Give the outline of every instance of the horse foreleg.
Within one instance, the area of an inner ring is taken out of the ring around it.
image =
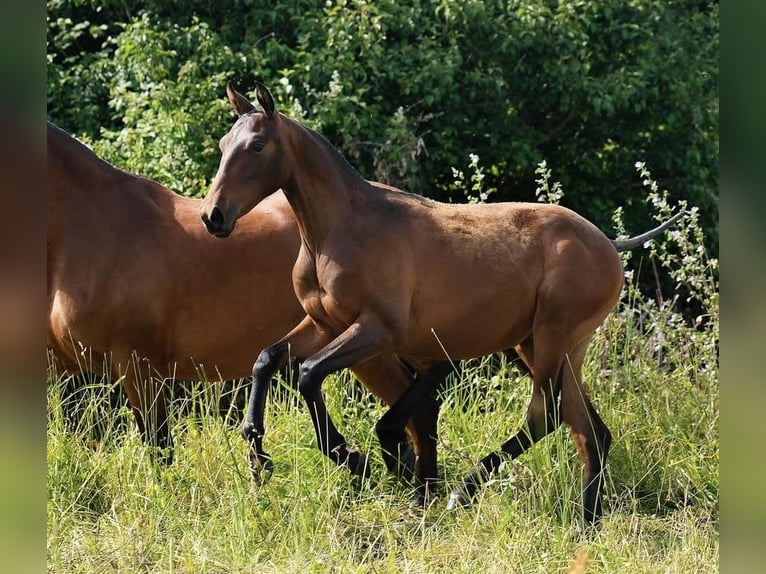
[[[265,406],[271,379],[277,371],[287,363],[291,354],[299,359],[303,358],[315,348],[321,347],[330,337],[324,332],[318,329],[312,319],[307,316],[290,333],[260,353],[253,367],[251,389],[247,411],[241,435],[249,445],[249,464],[254,483],[259,484],[272,473],[273,467],[270,457],[263,449],[263,438],[265,434],[264,419]]]
[[[166,466],[172,464],[174,455],[173,442],[169,427],[167,404],[164,387],[153,375],[150,365],[145,361],[132,354],[128,360],[117,365],[127,364],[123,376],[123,385],[132,409],[144,443],[156,449],[157,461]]]
[[[320,451],[339,465],[347,466],[352,474],[367,477],[369,473],[366,456],[360,452],[349,450],[344,436],[337,430],[327,411],[320,387],[328,374],[364,361],[380,353],[389,343],[390,333],[376,321],[361,319],[352,325],[318,352],[304,361],[299,370],[298,389],[307,404],[314,427]]]

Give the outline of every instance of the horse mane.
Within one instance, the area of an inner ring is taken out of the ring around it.
[[[352,178],[360,180],[367,183],[366,179],[361,175],[358,171],[346,158],[328,139],[318,132],[311,128],[288,117],[283,115],[283,118],[289,119],[294,125],[303,130],[323,149],[327,152],[329,156],[338,159],[337,164],[342,167],[345,172],[349,174]]]
[[[72,169],[72,166],[82,166],[86,164],[92,167],[93,171],[108,179],[117,178],[123,185],[114,185],[100,186],[93,190],[89,190],[90,193],[114,189],[122,190],[122,193],[131,190],[170,210],[170,202],[173,196],[179,195],[158,181],[126,171],[101,158],[89,147],[52,122],[48,121],[48,138],[47,151],[49,162],[52,155],[61,163],[62,169],[68,177],[76,179],[85,176],[83,169]]]
[[[65,155],[78,156],[76,161],[90,161],[92,164],[127,173],[110,163],[99,157],[92,149],[70,134],[52,122],[48,120],[48,155],[52,151],[62,157],[62,161],[67,161]],[[50,144],[50,134],[54,134],[61,140],[62,144],[52,148]]]

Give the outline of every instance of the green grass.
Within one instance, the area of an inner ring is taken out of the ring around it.
[[[173,418],[177,462],[167,470],[156,467],[141,441],[128,410],[91,409],[90,413],[105,430],[98,444],[89,439],[88,421],[73,433],[65,428],[59,392],[62,381],[52,370],[49,374],[47,469],[47,572],[300,572],[469,572],[565,572],[580,548],[587,550],[589,573],[717,572],[719,555],[718,470],[718,378],[710,352],[696,346],[694,331],[677,326],[660,361],[651,338],[642,334],[627,312],[612,316],[597,335],[586,364],[586,374],[597,408],[615,436],[607,476],[604,520],[596,532],[580,530],[581,464],[567,432],[561,428],[507,466],[481,493],[474,507],[454,512],[445,512],[446,495],[439,497],[427,512],[409,507],[409,490],[384,473],[373,428],[384,409],[371,399],[349,400],[349,375],[332,376],[324,386],[330,411],[349,442],[370,453],[374,465],[372,480],[361,482],[319,454],[306,408],[287,400],[269,403],[265,444],[276,465],[270,482],[252,490],[238,426],[230,427],[213,414]],[[439,428],[440,470],[448,488],[455,486],[473,463],[514,433],[523,420],[531,384],[511,368],[485,360],[470,363],[459,380],[446,390]]]

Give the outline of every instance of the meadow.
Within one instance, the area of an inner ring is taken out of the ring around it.
[[[87,410],[74,429],[67,422],[61,396],[67,378],[50,365],[48,372],[47,509],[47,564],[49,573],[137,572],[466,573],[488,572],[697,573],[719,571],[719,457],[718,298],[717,261],[706,258],[694,209],[678,229],[648,248],[639,266],[627,266],[626,285],[620,305],[599,330],[586,360],[584,375],[597,408],[614,437],[608,466],[604,518],[597,529],[584,529],[581,520],[581,467],[575,448],[564,427],[549,435],[517,460],[507,462],[471,507],[447,513],[446,495],[480,457],[494,449],[521,426],[532,383],[500,355],[469,362],[445,385],[439,427],[439,463],[443,492],[426,511],[410,507],[410,490],[384,471],[373,427],[385,408],[363,391],[347,372],[329,377],[324,387],[330,412],[350,442],[371,455],[373,470],[370,480],[355,479],[318,453],[308,412],[290,387],[268,403],[266,447],[276,466],[269,482],[252,488],[238,424],[217,416],[215,383],[196,386],[197,408],[173,410],[172,431],[176,440],[176,462],[166,469],[157,465],[142,442],[128,408],[110,409],[101,383],[93,383]],[[640,274],[668,273],[676,286],[674,293],[643,294],[636,287]],[[654,189],[648,194],[658,219],[667,217],[665,197]]]

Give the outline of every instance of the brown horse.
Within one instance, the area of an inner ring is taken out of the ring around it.
[[[229,85],[226,92],[239,118],[220,143],[223,158],[200,213],[209,232],[222,238],[231,234],[237,220],[281,187],[296,216],[303,244],[293,272],[294,289],[307,315],[296,327],[260,354],[254,367],[254,396],[286,359],[288,349],[303,362],[297,385],[309,406],[320,443],[330,450],[344,445],[327,413],[320,390],[326,374],[385,353],[393,353],[422,365],[434,360],[472,358],[514,346],[533,374],[533,390],[524,428],[483,460],[452,495],[450,506],[468,502],[505,456],[516,457],[563,421],[569,426],[584,464],[584,517],[590,523],[599,517],[603,470],[611,440],[610,433],[589,399],[581,378],[581,367],[591,336],[618,301],[624,274],[617,250],[633,248],[670,225],[672,221],[635,239],[616,243],[576,213],[559,206],[521,203],[474,205],[443,204],[396,190],[373,190],[322,136],[277,112],[270,92],[259,83],[256,90],[260,110]],[[442,374],[438,367],[411,386],[376,427],[385,453],[395,453],[406,420],[433,391]],[[254,471],[265,461],[261,447],[262,411],[249,410],[243,433],[252,446],[251,459]],[[416,474],[422,494],[436,477],[435,457],[416,461]]]
[[[294,217],[283,195],[278,193],[242,219],[238,233],[226,244],[211,239],[198,219],[201,201],[180,196],[155,182],[125,172],[98,158],[91,150],[49,122],[47,130],[47,244],[48,344],[63,367],[72,373],[84,371],[124,378],[124,386],[144,438],[164,447],[171,447],[164,393],[158,382],[167,377],[199,381],[201,372],[224,380],[250,376],[255,352],[280,337],[305,315],[292,290],[291,271],[299,250],[300,239]],[[362,383],[389,405],[395,402],[412,379],[397,359],[389,355],[353,367]],[[422,443],[434,441],[437,410],[410,425],[416,456]],[[366,458],[359,453],[343,453],[335,458],[359,474],[367,471]]]

